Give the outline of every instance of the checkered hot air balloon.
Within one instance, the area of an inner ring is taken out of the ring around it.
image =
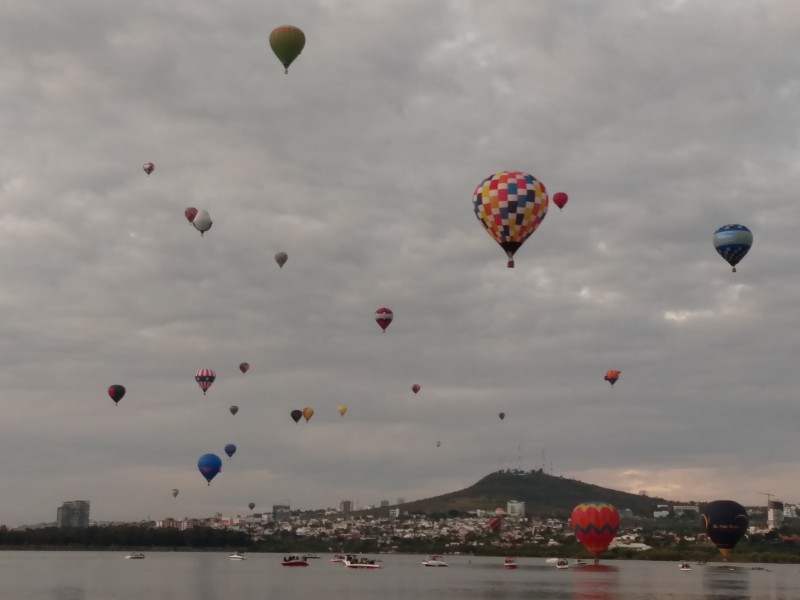
[[[753,242],[753,233],[745,226],[737,224],[728,224],[716,230],[713,237],[713,243],[716,250],[732,267],[732,272],[736,272],[736,266],[744,257],[749,251]]]
[[[592,555],[596,558],[607,548],[616,535],[620,524],[620,519],[618,511],[613,505],[599,502],[590,502],[577,505],[572,512],[570,525],[578,541],[583,544]]]
[[[195,379],[199,386],[202,390],[205,396],[207,391],[211,386],[214,382],[216,378],[216,374],[213,370],[209,369],[198,369],[195,375]]]
[[[146,162],[145,164],[144,162],[143,169],[144,171],[148,176],[154,171],[155,167],[154,163],[150,162]]]
[[[393,312],[390,308],[382,307],[377,309],[374,316],[376,321],[381,328],[384,332],[391,323],[393,319]]]
[[[473,195],[473,205],[476,216],[489,234],[503,249],[509,258],[507,267],[514,268],[514,254],[538,227],[545,217],[548,209],[548,196],[544,184],[528,174],[517,171],[504,171],[493,174],[482,181],[476,188]]]

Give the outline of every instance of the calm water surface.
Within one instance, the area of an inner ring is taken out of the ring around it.
[[[734,571],[721,570],[721,564],[694,565],[691,572],[681,572],[675,562],[604,561],[600,568],[578,567],[560,571],[540,558],[521,558],[518,570],[504,570],[501,558],[447,556],[448,568],[426,568],[420,565],[421,556],[401,555],[381,555],[383,569],[366,571],[350,570],[330,561],[327,554],[304,568],[281,567],[279,554],[250,554],[247,561],[230,561],[226,553],[147,552],[144,560],[124,560],[125,552],[0,552],[0,600],[287,600],[291,599],[348,600],[511,600],[522,599],[553,600],[800,600],[800,565],[760,565],[769,570],[753,570],[749,564],[736,564]]]

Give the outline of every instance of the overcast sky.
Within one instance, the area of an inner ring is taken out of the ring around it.
[[[12,526],[54,520],[61,501],[88,498],[94,520],[129,520],[245,514],[288,501],[293,508],[324,508],[349,498],[363,505],[418,499],[465,488],[497,468],[535,468],[607,487],[683,501],[729,498],[753,506],[770,493],[788,502],[800,501],[798,437],[800,265],[796,232],[800,218],[800,80],[797,69],[800,5],[794,0],[542,0],[533,1],[179,0],[163,2],[5,0],[0,21],[0,247],[0,452],[0,522]],[[571,198],[562,213],[552,204],[544,222],[517,254],[515,270],[473,214],[472,195],[478,182],[500,170],[523,170]],[[712,247],[712,233],[725,223],[744,223],[754,234],[753,249],[734,274]],[[287,76],[268,46],[269,32],[282,23],[302,27],[308,42]],[[197,458],[208,451],[223,456],[223,469],[209,487],[197,470]],[[202,237],[183,217],[187,205],[208,210],[215,225]],[[193,379],[197,368],[214,368],[218,378],[205,397]],[[383,334],[372,316],[383,305],[394,310],[394,322]],[[115,406],[105,390],[113,383],[126,386],[127,395]],[[291,409],[313,407],[311,422],[292,422]],[[602,377],[611,368],[623,371],[614,389]],[[281,250],[290,257],[281,271],[272,257]],[[227,442],[239,448],[230,461],[222,450]],[[157,166],[149,178],[141,167],[150,160]]]

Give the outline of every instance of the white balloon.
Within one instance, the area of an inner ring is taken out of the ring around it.
[[[197,230],[201,232],[201,236],[210,229],[213,223],[209,214],[207,210],[203,209],[204,210],[199,210],[192,223]]]

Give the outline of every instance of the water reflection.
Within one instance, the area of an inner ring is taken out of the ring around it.
[[[588,565],[575,569],[575,575],[573,579],[573,589],[572,600],[618,600],[619,582],[618,567],[598,564],[596,565]]]
[[[722,566],[718,567],[706,567],[703,574],[703,582],[704,598],[711,600],[749,600],[751,595],[749,573],[741,568],[737,568],[729,566]]]
[[[62,586],[51,589],[51,598],[54,600],[84,600],[86,596],[84,587]]]

